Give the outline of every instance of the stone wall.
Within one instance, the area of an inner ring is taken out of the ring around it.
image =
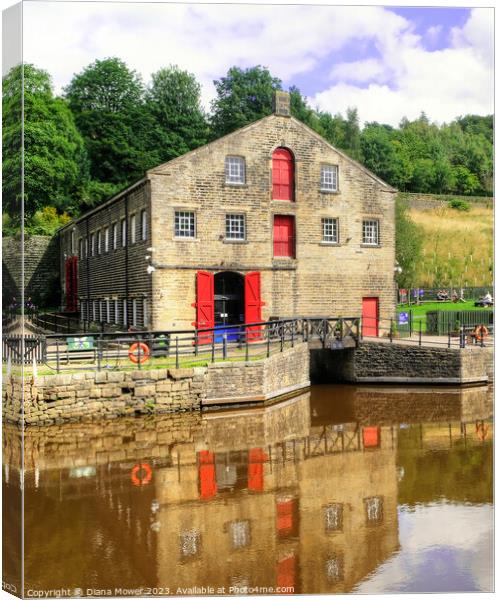
[[[485,196],[472,196],[448,195],[413,193],[400,193],[401,197],[406,198],[411,209],[422,210],[444,207],[448,206],[448,202],[453,199],[457,199],[462,200],[474,206],[479,206],[492,208],[494,203],[494,198]]]
[[[381,342],[363,342],[357,349],[335,350],[311,350],[311,380],[315,383],[323,383],[340,381],[361,383],[366,382],[408,383],[412,384],[427,383],[462,384],[493,381],[493,348],[468,347],[464,349],[395,344]]]
[[[24,392],[24,420],[27,425],[49,425],[90,420],[94,418],[109,419],[124,416],[198,410],[204,404],[218,404],[262,401],[309,387],[308,345],[300,342],[294,347],[263,360],[235,363],[216,363],[203,367],[173,369],[141,370],[116,372],[108,371],[43,376],[23,380],[19,377],[13,376],[3,381],[3,413],[5,421],[17,423],[21,421],[21,399]]]
[[[37,306],[58,306],[60,301],[57,290],[59,283],[59,273],[58,264],[59,248],[58,239],[48,236],[34,235],[25,237],[23,249],[20,237],[14,236],[4,237],[2,241],[2,295],[5,306],[15,297],[19,302],[21,295],[21,274],[22,258],[24,261],[24,276],[25,298],[30,297]]]
[[[205,392],[204,383],[206,368],[193,369],[161,369],[148,371],[144,370],[121,372],[97,372],[42,376],[35,379],[25,379],[24,384],[20,377],[13,377],[3,382],[3,413],[5,421],[20,422],[21,396],[24,387],[24,420],[27,425],[36,424],[48,425],[89,420],[93,418],[103,419],[142,414],[183,411],[198,409]]]
[[[212,404],[228,402],[234,403],[237,399],[244,401],[261,401],[298,390],[309,386],[309,360],[307,343],[298,343],[294,347],[260,361],[252,361],[245,363],[216,363],[208,367],[207,380],[207,397],[203,404]]]

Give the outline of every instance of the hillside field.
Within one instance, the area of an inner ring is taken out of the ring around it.
[[[491,285],[493,278],[493,208],[472,206],[469,211],[462,211],[446,207],[419,209],[411,208],[408,213],[412,220],[423,229],[424,236],[422,258],[417,274],[417,285],[424,287],[457,286],[470,287]]]

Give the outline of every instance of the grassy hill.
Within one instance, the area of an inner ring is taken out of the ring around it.
[[[460,286],[476,286],[491,285],[493,278],[493,208],[471,205],[470,211],[463,211],[446,207],[435,207],[427,209],[413,208],[409,209],[409,216],[422,229],[424,236],[422,261],[419,266],[416,279],[421,287]]]

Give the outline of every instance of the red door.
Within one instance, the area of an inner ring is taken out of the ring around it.
[[[374,297],[367,297],[362,299],[362,335],[365,337],[378,337],[379,306],[378,298]]]
[[[292,154],[286,148],[277,148],[273,154],[272,165],[273,200],[283,200],[292,201],[294,188],[294,163]]]
[[[214,275],[208,272],[200,271],[196,275],[196,280],[197,300],[193,305],[196,309],[196,321],[192,324],[199,330],[214,329]],[[212,332],[198,335],[198,344],[206,344],[212,342]]]
[[[245,323],[257,323],[262,321],[261,310],[263,303],[261,300],[261,283],[260,272],[251,272],[245,275]],[[249,340],[254,339],[260,339],[261,326],[254,326],[247,329]]]
[[[296,580],[296,565],[297,561],[296,556],[292,554],[280,560],[277,565],[277,587],[282,588],[289,588],[288,593],[295,588]],[[286,593],[288,592],[282,591],[279,593]]]
[[[206,500],[211,498],[217,494],[217,488],[214,455],[212,452],[206,451],[198,451],[199,484],[200,498]]]
[[[294,257],[295,251],[294,218],[293,216],[283,215],[275,215],[274,218],[273,229],[274,251],[274,257]]]
[[[267,456],[261,448],[251,448],[248,453],[248,476],[247,480],[248,486],[248,490],[258,492],[262,492],[264,488],[264,473],[263,468],[267,458]]]
[[[364,448],[378,448],[380,444],[380,428],[371,426],[362,428],[363,440],[363,444]]]

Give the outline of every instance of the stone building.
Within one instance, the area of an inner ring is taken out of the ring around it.
[[[63,297],[67,311],[80,311],[82,319],[124,327],[132,326],[166,330],[182,330],[298,316],[364,316],[364,334],[378,335],[379,318],[391,318],[394,310],[395,223],[394,218],[395,189],[337,149],[291,115],[288,93],[278,91],[275,113],[206,145],[148,171],[144,178],[60,230]]]

